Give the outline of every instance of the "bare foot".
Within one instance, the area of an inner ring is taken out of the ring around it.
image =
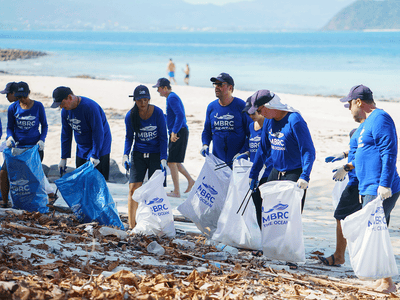
[[[377,289],[382,283],[382,280],[384,279],[380,279],[376,280],[373,284],[372,283],[369,287],[373,289]]]
[[[194,180],[190,180],[188,183],[188,186],[184,193],[186,193],[190,192],[192,188],[195,183],[195,181]]]
[[[388,277],[390,278],[383,278],[382,281],[381,285],[377,288],[376,289],[377,291],[388,294],[392,293],[396,291],[396,287],[392,280],[392,278]]]
[[[169,197],[173,197],[180,198],[180,194],[179,193],[169,192],[171,193],[167,193],[168,198]]]

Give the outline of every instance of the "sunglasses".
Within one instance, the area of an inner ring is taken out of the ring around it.
[[[217,82],[219,83],[216,82],[212,84],[214,85],[212,86],[217,87],[221,87],[226,83],[224,82]]]

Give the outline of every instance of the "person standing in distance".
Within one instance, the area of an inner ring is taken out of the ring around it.
[[[126,169],[130,171],[128,203],[128,218],[129,228],[132,229],[136,226],[136,213],[138,206],[138,202],[134,201],[133,196],[135,190],[142,186],[146,172],[147,170],[149,179],[157,169],[161,169],[165,174],[167,163],[167,129],[164,115],[161,109],[154,105],[149,104],[150,98],[150,94],[148,88],[143,85],[139,85],[129,97],[133,97],[135,103],[132,109],[126,115],[125,119],[126,131],[123,164]],[[129,161],[129,153],[131,152],[131,159]],[[131,150],[133,143],[133,150]]]
[[[355,171],[359,182],[359,192],[363,201],[362,205],[364,206],[379,196],[382,198],[384,211],[387,225],[389,225],[390,218],[390,214],[396,203],[400,195],[400,178],[397,171],[396,165],[398,150],[398,141],[395,123],[388,113],[381,109],[377,108],[373,98],[373,93],[369,88],[363,85],[357,85],[352,87],[347,97],[340,99],[341,102],[348,102],[348,106],[355,121],[361,124],[362,128],[357,139],[357,149],[355,153],[355,159],[339,168],[333,177],[338,180],[343,180],[347,173],[355,167]],[[378,291],[386,293],[396,292],[396,287],[391,277],[377,280],[374,287]]]
[[[205,157],[209,152],[209,146],[212,141],[213,145],[212,153],[221,160],[230,165],[234,156],[238,153],[244,152],[245,146],[248,142],[248,138],[250,134],[249,129],[249,125],[252,121],[247,114],[241,114],[246,104],[243,100],[232,96],[234,89],[234,80],[228,73],[220,73],[217,77],[213,77],[209,80],[214,84],[217,99],[210,103],[207,108],[206,117],[202,134],[202,140],[203,146],[199,153]]]
[[[173,180],[174,190],[167,194],[167,196],[180,198],[179,177],[179,172],[184,175],[188,182],[188,186],[184,193],[188,193],[191,189],[195,182],[183,165],[184,160],[189,136],[189,133],[183,103],[177,94],[173,92],[169,80],[165,78],[159,78],[156,84],[152,87],[157,89],[161,97],[166,97],[166,121],[169,135],[168,154],[168,165],[170,169],[172,180]]]
[[[287,105],[280,102],[280,97],[268,90],[260,90],[256,92],[257,99],[252,106],[267,119],[264,123],[261,136],[261,144],[257,151],[253,166],[250,172],[251,183],[250,187],[253,191],[258,185],[258,176],[263,164],[270,155],[273,167],[268,177],[268,181],[288,180],[296,182],[298,187],[305,190],[301,205],[301,210],[303,210],[308,183],[310,179],[310,175],[315,158],[315,149],[307,124],[297,110]]]
[[[176,68],[174,62],[173,63],[172,58],[170,58],[168,63],[167,66],[167,73],[169,77],[169,79],[173,81],[176,85],[176,81],[174,77],[175,77],[175,70]]]
[[[189,65],[190,64],[186,64],[186,68],[184,70],[185,75],[184,80],[184,81],[188,86],[189,84],[190,70]]]
[[[67,160],[71,155],[72,134],[73,132],[77,146],[76,151],[76,169],[90,160],[98,171],[104,176],[105,180],[108,180],[109,175],[111,144],[112,139],[110,128],[105,114],[102,108],[93,100],[82,96],[76,96],[69,87],[59,86],[53,92],[53,103],[50,108],[55,108],[59,107],[62,109],[61,114],[62,125],[61,136],[61,160],[59,164],[60,175],[66,171]]]

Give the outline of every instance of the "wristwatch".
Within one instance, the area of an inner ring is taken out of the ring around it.
[[[351,168],[349,164],[345,164],[347,165],[344,165],[344,169],[346,172],[350,172],[351,170]]]

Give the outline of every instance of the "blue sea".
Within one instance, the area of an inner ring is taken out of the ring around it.
[[[78,32],[52,31],[0,31],[0,48],[12,48],[45,51],[48,56],[27,60],[0,62],[0,70],[13,74],[30,75],[63,76],[89,75],[98,78],[132,81],[154,84],[159,77],[166,76],[166,64],[171,57],[177,66],[176,78],[179,84],[183,84],[183,69],[188,62],[191,69],[190,86],[212,87],[209,78],[223,72],[231,74],[235,81],[235,89],[253,91],[260,89],[269,89],[275,92],[310,95],[345,95],[353,85],[364,84],[371,88],[376,99],[400,101],[400,32],[260,32],[256,33],[242,32]]]

